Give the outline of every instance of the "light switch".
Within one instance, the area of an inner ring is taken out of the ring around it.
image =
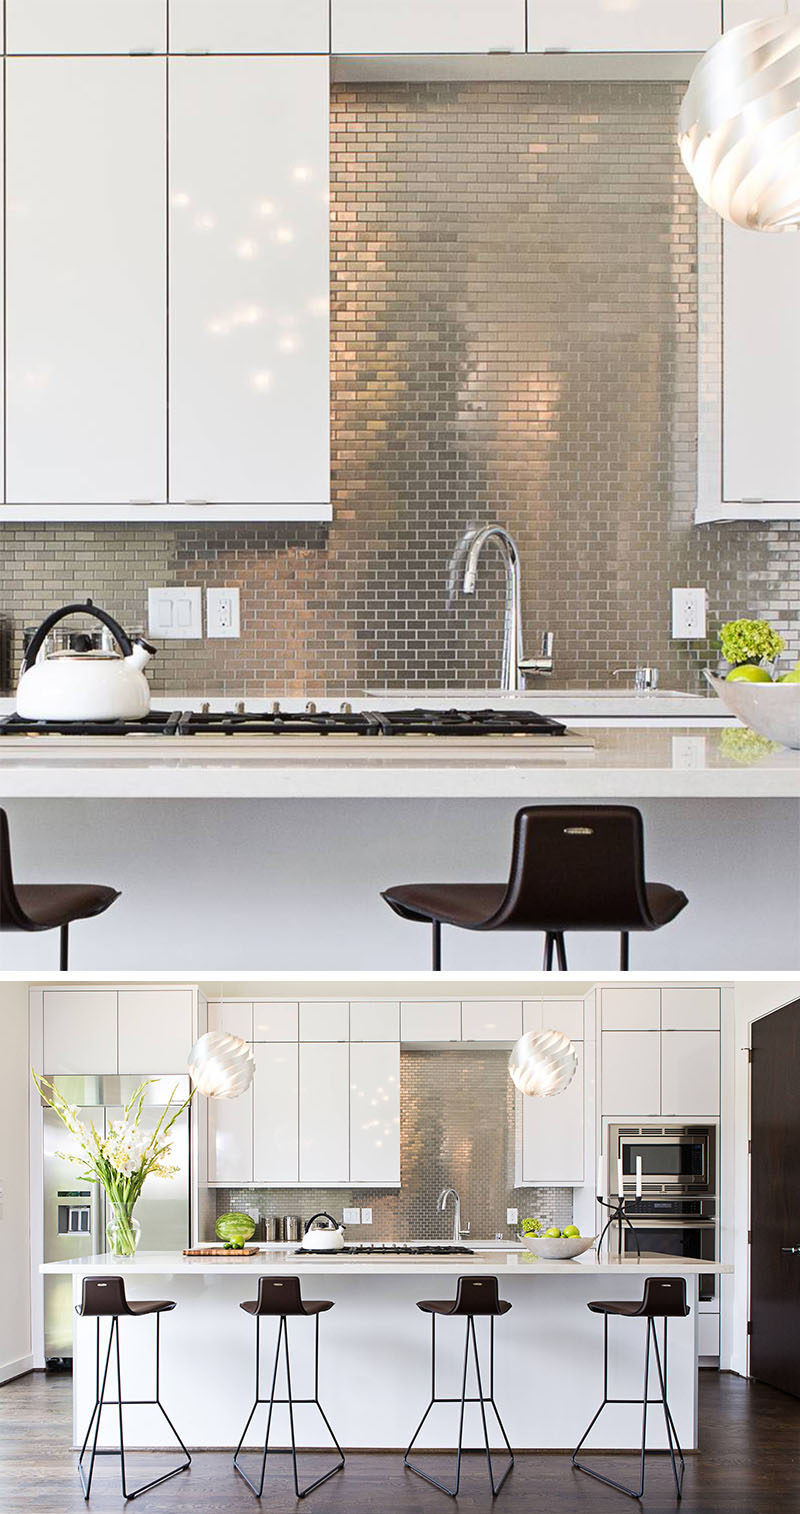
[[[357,1225],[361,1223],[361,1210],[358,1208],[343,1208],[343,1225]]]
[[[164,588],[149,588],[148,593],[148,632],[155,639],[202,639],[202,598],[200,588],[168,587]]]

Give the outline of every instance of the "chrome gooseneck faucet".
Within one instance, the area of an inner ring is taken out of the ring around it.
[[[500,685],[503,692],[520,692],[525,688],[525,674],[551,674],[553,670],[553,632],[543,633],[541,656],[526,660],[523,653],[520,558],[518,548],[511,534],[498,523],[473,531],[466,539],[466,558],[463,579],[463,593],[473,595],[476,589],[478,562],[485,544],[491,540],[497,544],[504,562],[506,579],[506,596]]]
[[[452,1188],[446,1188],[441,1191],[437,1200],[437,1212],[441,1214],[445,1212],[448,1201],[452,1196],[454,1201],[453,1241],[457,1243],[469,1235],[471,1226],[468,1222],[462,1229],[461,1222],[461,1212],[460,1199],[456,1190]]]

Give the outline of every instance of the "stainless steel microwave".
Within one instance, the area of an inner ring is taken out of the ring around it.
[[[610,1125],[608,1133],[608,1191],[616,1195],[618,1188],[618,1162],[622,1164],[623,1188],[627,1197],[635,1194],[637,1161],[641,1163],[642,1194],[716,1194],[717,1183],[716,1160],[716,1127],[710,1124],[644,1123]]]

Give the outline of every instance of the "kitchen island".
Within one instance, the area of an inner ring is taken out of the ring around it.
[[[513,1312],[496,1323],[496,1398],[515,1449],[572,1448],[597,1407],[602,1393],[602,1322],[585,1307],[592,1298],[639,1298],[646,1275],[685,1276],[691,1313],[670,1326],[669,1387],[674,1418],[684,1449],[697,1448],[697,1280],[700,1273],[731,1271],[725,1264],[698,1264],[655,1256],[598,1262],[592,1252],[573,1262],[541,1261],[525,1250],[477,1251],[468,1256],[295,1256],[291,1249],[275,1246],[251,1258],[184,1257],[181,1253],[144,1252],[125,1262],[105,1256],[43,1265],[42,1272],[71,1275],[77,1305],[83,1276],[123,1275],[130,1299],[169,1298],[178,1306],[162,1323],[162,1399],[190,1448],[234,1447],[253,1401],[255,1334],[253,1320],[237,1306],[255,1295],[258,1274],[300,1275],[304,1297],[332,1299],[336,1306],[322,1321],[320,1359],[320,1392],[343,1447],[404,1449],[427,1401],[430,1384],[430,1322],[414,1305],[419,1298],[452,1298],[458,1275],[495,1274]],[[640,1394],[644,1337],[642,1322],[616,1321],[610,1336],[611,1391],[621,1397]],[[79,1445],[95,1397],[95,1322],[74,1317],[74,1438]],[[151,1393],[152,1324],[122,1321],[121,1336],[124,1395],[145,1398]],[[596,1447],[627,1449],[639,1444],[642,1412],[631,1405],[609,1406],[592,1436]],[[464,1333],[463,1321],[442,1320],[436,1333],[439,1392],[458,1392]],[[313,1321],[290,1321],[293,1385],[298,1397],[307,1392],[313,1370]],[[144,1409],[130,1413],[125,1442],[133,1446],[168,1445]],[[451,1444],[453,1425],[441,1408],[425,1445]],[[275,1327],[268,1320],[262,1330],[265,1365]],[[663,1424],[652,1414],[652,1445],[662,1445]],[[473,1445],[479,1426],[467,1418]]]

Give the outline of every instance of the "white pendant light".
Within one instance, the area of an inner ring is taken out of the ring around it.
[[[251,1046],[247,1041],[223,1032],[209,1032],[199,1038],[192,1048],[187,1065],[190,1076],[198,1091],[209,1097],[230,1099],[238,1097],[248,1090],[252,1082],[255,1065]]]
[[[564,1034],[555,1030],[544,1030],[523,1035],[514,1047],[509,1060],[509,1074],[517,1089],[525,1095],[547,1097],[563,1092],[569,1085],[577,1070],[577,1054],[572,1041]]]
[[[754,20],[729,30],[704,56],[693,73],[680,111],[678,141],[683,161],[702,200],[724,219],[743,228],[761,231],[781,231],[800,227],[800,23],[786,14],[766,20]]]

